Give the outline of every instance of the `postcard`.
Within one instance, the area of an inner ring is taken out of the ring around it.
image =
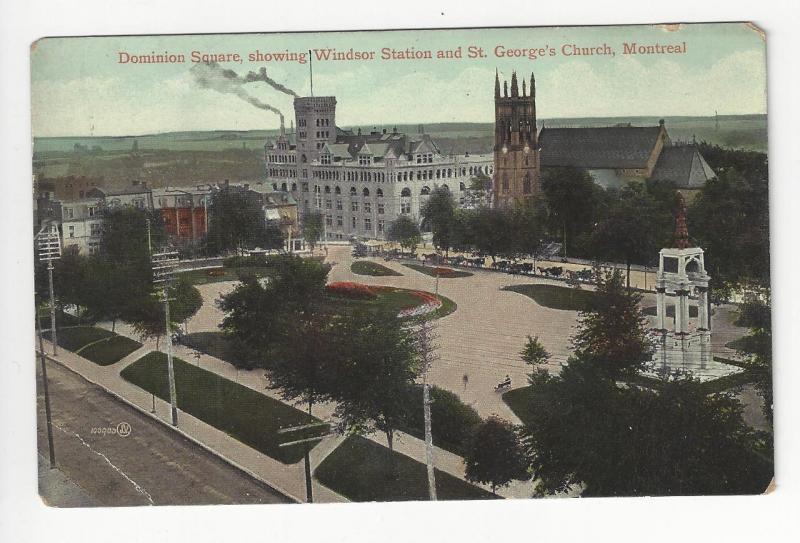
[[[31,97],[38,422],[39,490],[44,502],[55,507],[509,499],[762,494],[774,485],[765,33],[750,22],[652,25],[42,38],[31,45]]]

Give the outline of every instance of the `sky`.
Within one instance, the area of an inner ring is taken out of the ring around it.
[[[242,62],[222,62],[220,68],[232,70],[240,77],[264,67],[269,77],[302,96],[310,94],[309,61],[249,61],[249,53],[300,53],[327,48],[374,52],[374,60],[313,61],[314,94],[336,96],[338,126],[361,126],[442,122],[492,122],[495,69],[508,80],[513,69],[528,81],[534,71],[537,84],[537,111],[539,118],[630,116],[698,116],[767,113],[765,41],[760,31],[742,23],[659,26],[552,27],[322,33],[298,33],[44,38],[31,45],[32,128],[34,136],[118,136],[194,130],[246,130],[279,128],[278,114],[252,106],[241,93],[284,113],[287,126],[293,117],[293,97],[261,81],[232,85],[239,89],[223,94],[217,86],[199,84],[190,54],[240,54]],[[431,50],[431,52],[461,50],[461,59],[382,60],[382,48]],[[166,52],[185,55],[186,63],[120,63],[120,53],[139,55]],[[623,55],[624,44],[685,46],[685,53]],[[565,55],[574,46],[588,48],[608,45],[615,55]],[[499,56],[505,50],[546,49],[544,56]],[[469,46],[483,49],[483,57],[468,58]]]

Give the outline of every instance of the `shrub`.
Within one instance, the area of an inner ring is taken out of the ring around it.
[[[463,403],[457,395],[447,390],[431,386],[431,407],[432,429],[434,444],[442,448],[463,456],[467,451],[476,427],[483,421],[475,409],[468,405]],[[408,426],[405,431],[422,439],[424,438],[424,416],[422,404],[422,386],[415,386],[418,400],[410,409],[408,415]]]
[[[279,257],[275,255],[254,254],[249,256],[235,256],[227,258],[223,261],[223,267],[228,268],[255,267],[268,267],[274,264],[274,260]]]
[[[326,285],[326,291],[332,295],[355,299],[375,299],[377,296],[376,292],[371,288],[369,286],[353,282],[337,282]]]

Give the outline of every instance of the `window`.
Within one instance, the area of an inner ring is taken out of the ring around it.
[[[371,219],[369,218],[365,218],[364,221],[364,229],[366,230],[370,230],[371,228]]]
[[[331,200],[327,200],[326,199],[325,204],[326,209],[331,209],[332,207],[332,202]]]
[[[70,239],[75,237],[75,227],[73,226],[69,226],[69,230],[68,231]]]
[[[378,215],[379,214],[384,214],[385,208],[384,203],[378,203],[377,208]]]
[[[73,219],[74,217],[74,212],[73,208],[67,207],[68,208],[64,208],[64,214],[67,219]]]
[[[332,226],[333,222],[332,220],[332,216],[328,215],[326,215],[326,225],[328,226]]]
[[[358,212],[359,210],[359,203],[355,201],[353,202],[351,202],[351,211],[354,212]]]
[[[401,213],[404,214],[410,214],[411,210],[411,206],[410,202],[402,202],[401,205]]]
[[[350,195],[352,196],[356,196],[357,192],[355,187],[351,187],[350,191]]]
[[[430,188],[427,186],[423,186],[420,192],[421,195],[429,195],[430,193]]]
[[[308,192],[309,190],[309,185],[306,181],[301,184],[302,192]]]
[[[379,232],[383,232],[384,230],[385,225],[385,221],[383,220],[378,220],[378,224],[377,222]]]
[[[370,192],[368,188],[365,187],[362,192],[363,196],[365,197],[369,197],[370,196]]]
[[[352,217],[351,224],[352,222],[352,228],[355,229],[357,228],[357,219],[356,217]]]
[[[377,188],[376,195],[379,197],[383,197],[383,193],[382,189],[379,188],[378,190]]]
[[[336,186],[334,191],[336,195],[340,195],[341,193],[341,188],[338,186]]]
[[[343,209],[342,202],[341,200],[337,200],[336,203],[336,209],[341,211]]]
[[[530,175],[526,174],[523,181],[523,193],[526,194],[530,194],[532,189]]]
[[[343,225],[343,217],[341,216],[337,216],[337,226],[342,227]]]
[[[369,166],[371,163],[371,156],[369,155],[359,155],[359,165],[364,166]]]
[[[409,188],[407,187],[401,190],[401,197],[409,197],[411,196],[411,192]]]
[[[367,213],[371,213],[371,202],[365,202],[364,209],[365,212]]]

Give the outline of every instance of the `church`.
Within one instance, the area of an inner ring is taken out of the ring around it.
[[[605,188],[618,188],[630,182],[642,182],[650,179],[673,182],[678,190],[689,195],[716,175],[700,153],[696,144],[672,143],[663,120],[655,126],[634,126],[630,123],[621,123],[610,126],[576,127],[544,127],[537,130],[535,78],[531,73],[529,91],[523,79],[520,89],[516,72],[512,72],[510,90],[507,80],[501,83],[497,72],[495,82],[495,106],[493,204],[500,207],[529,198],[541,190],[541,174],[549,168],[572,167],[585,170],[591,174],[596,183]]]

